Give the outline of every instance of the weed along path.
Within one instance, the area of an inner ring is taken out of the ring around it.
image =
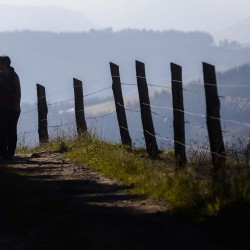
[[[131,249],[160,250],[197,249],[210,250],[222,249],[215,245],[199,228],[194,225],[176,218],[169,213],[166,204],[148,199],[142,196],[130,193],[130,187],[109,179],[92,170],[87,166],[73,163],[64,158],[62,154],[43,152],[31,155],[18,156],[15,162],[4,166],[1,162],[0,169],[0,250],[15,249],[74,249],[127,250]]]

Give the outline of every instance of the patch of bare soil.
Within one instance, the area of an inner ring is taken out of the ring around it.
[[[135,195],[130,192],[130,187],[107,178],[85,165],[73,163],[66,159],[59,153],[51,153],[43,152],[38,154],[17,156],[16,160],[10,164],[11,169],[21,174],[25,184],[16,187],[14,182],[8,184],[13,186],[10,191],[6,184],[2,184],[2,190],[8,190],[8,195],[13,195],[13,200],[8,196],[8,204],[0,205],[0,218],[2,222],[0,226],[0,250],[15,249],[109,249],[125,250],[132,249],[158,250],[167,249],[173,250],[184,249],[210,250],[222,249],[209,239],[203,231],[195,225],[176,218],[170,214],[166,203],[149,199],[140,195]]]

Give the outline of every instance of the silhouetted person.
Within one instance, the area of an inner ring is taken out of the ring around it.
[[[20,107],[21,91],[19,78],[13,67],[11,67],[11,59],[7,56],[2,56],[0,59],[0,120],[0,155],[3,159],[10,160],[14,157],[17,143],[17,124],[20,114]]]

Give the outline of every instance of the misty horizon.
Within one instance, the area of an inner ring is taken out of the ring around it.
[[[0,0],[0,14],[2,17],[2,21],[0,24],[0,32],[23,31],[23,30],[38,31],[45,31],[58,33],[65,32],[89,32],[91,29],[100,30],[111,28],[115,32],[130,29],[153,31],[162,32],[172,30],[187,32],[194,32],[196,31],[208,33],[212,35],[216,43],[226,40],[233,41],[243,44],[250,44],[250,37],[246,30],[250,23],[250,15],[245,15],[236,19],[232,17],[235,21],[226,22],[214,17],[213,19],[202,22],[200,14],[197,16],[201,21],[187,19],[187,23],[184,16],[182,22],[179,18],[178,21],[166,20],[162,19],[164,15],[162,13],[156,18],[151,14],[146,19],[145,12],[137,21],[134,13],[136,9],[141,7],[137,4],[131,14],[130,12],[131,18],[124,20],[122,15],[118,18],[114,11],[113,17],[109,20],[105,11],[101,12],[100,16],[105,16],[100,20],[89,14],[93,12],[71,9],[65,6],[51,6],[19,5],[15,6],[6,4],[2,5]],[[141,5],[142,9],[147,7],[147,5]]]

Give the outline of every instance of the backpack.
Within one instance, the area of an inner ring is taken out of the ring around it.
[[[13,80],[11,74],[7,75],[9,76],[7,78],[1,71],[0,73],[0,109],[5,110],[9,110],[18,111],[18,101],[14,95],[13,94],[14,89],[12,85]]]
[[[8,93],[11,94],[11,82],[9,76],[7,78],[0,70],[0,92],[2,92],[3,91]]]

